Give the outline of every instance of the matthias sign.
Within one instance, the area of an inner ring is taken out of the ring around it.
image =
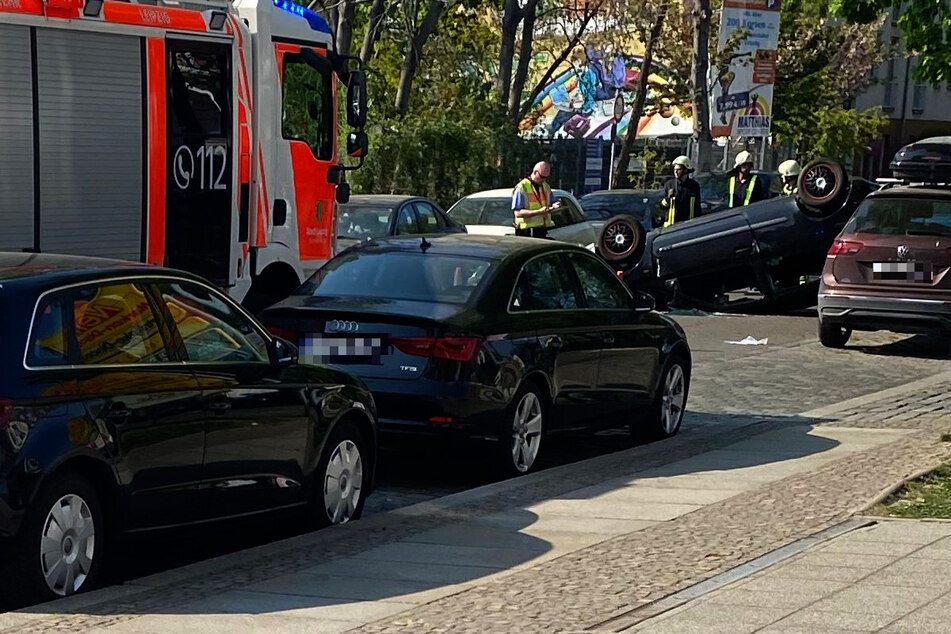
[[[711,93],[711,131],[714,137],[768,136],[770,131],[773,89],[780,22],[780,0],[724,0],[719,38],[719,51],[723,51],[732,38],[743,35],[728,62],[715,67]]]

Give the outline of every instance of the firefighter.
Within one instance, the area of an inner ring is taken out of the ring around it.
[[[513,190],[512,206],[516,235],[540,238],[546,238],[548,228],[554,224],[551,218],[551,211],[558,207],[558,203],[550,204],[551,196],[551,190],[547,182],[550,174],[550,167],[547,162],[541,161],[535,165],[530,176],[521,180]]]
[[[728,203],[729,208],[733,208],[748,205],[765,199],[761,185],[756,175],[751,174],[753,163],[752,155],[747,151],[742,151],[736,157],[734,167],[730,172],[729,184]]]
[[[798,193],[797,181],[802,169],[797,161],[791,159],[785,161],[779,165],[778,170],[783,182],[783,186],[782,191],[783,195],[794,195]]]
[[[666,227],[698,216],[700,212],[701,196],[700,185],[688,177],[693,170],[688,157],[682,155],[672,160],[674,178],[668,180],[664,187],[664,197],[660,202],[660,206],[667,212],[663,226]]]

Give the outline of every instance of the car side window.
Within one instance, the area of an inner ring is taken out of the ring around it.
[[[81,287],[71,291],[74,334],[78,345],[78,364],[83,365],[124,365],[169,362],[170,358],[159,328],[160,320],[154,311],[143,285],[134,283],[107,283]]]
[[[510,310],[515,311],[558,310],[575,309],[579,307],[577,297],[571,285],[561,257],[557,253],[536,258],[526,263],[519,275],[511,302]]]
[[[69,335],[67,306],[69,300],[61,294],[52,294],[43,299],[36,312],[27,359],[29,365],[35,367],[48,367],[70,365],[68,339]]]
[[[400,235],[415,234],[419,233],[416,216],[411,205],[406,205],[400,208],[395,230],[395,235]]]
[[[569,259],[580,282],[584,295],[586,307],[596,309],[629,309],[631,305],[631,299],[619,280],[611,274],[601,262],[591,257],[581,254],[570,254]]]
[[[576,224],[584,221],[584,215],[583,210],[579,207],[575,201],[568,197],[564,197],[561,204],[565,205],[568,211],[569,219],[569,224]]]
[[[418,216],[421,232],[426,233],[433,232],[446,227],[446,223],[433,206],[426,202],[416,201],[414,205]]]
[[[196,362],[268,362],[267,343],[249,318],[208,288],[198,284],[184,282],[161,282],[157,286],[181,338],[189,361]]]

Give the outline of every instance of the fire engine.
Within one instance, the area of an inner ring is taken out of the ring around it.
[[[332,256],[335,244],[335,204],[349,198],[344,172],[360,166],[366,153],[366,80],[356,60],[335,55],[330,27],[319,15],[287,0],[158,0],[125,2],[110,0],[0,0],[0,250],[96,255],[180,268],[202,275],[257,308],[290,292],[299,282]],[[338,159],[338,84],[346,86],[347,153],[360,162],[343,166]]]

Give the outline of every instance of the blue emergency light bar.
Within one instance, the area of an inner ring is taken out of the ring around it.
[[[330,34],[331,32],[329,25],[322,17],[310,10],[300,5],[288,0],[273,0],[273,5],[280,9],[306,19],[311,29],[320,32]]]

